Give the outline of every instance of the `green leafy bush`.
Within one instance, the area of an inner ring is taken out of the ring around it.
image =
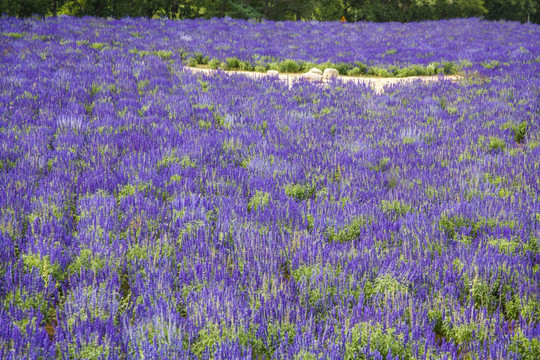
[[[239,69],[241,64],[240,60],[234,57],[231,57],[226,59],[226,69],[228,70],[235,69]]]
[[[391,75],[388,70],[389,69],[382,68],[375,66],[368,68],[367,75],[368,75],[380,77],[391,77]]]
[[[512,128],[514,135],[514,141],[518,143],[522,143],[524,140],[527,133],[528,122],[524,121],[516,125],[515,124]]]
[[[403,203],[397,200],[391,201],[383,200],[381,203],[381,208],[384,213],[390,216],[395,219],[404,216],[404,215],[413,211],[413,207],[405,203]]]
[[[190,67],[197,67],[198,63],[196,59],[194,58],[189,58],[187,61],[187,65]]]
[[[20,33],[10,32],[8,33],[2,33],[2,35],[16,39],[19,39],[23,37],[24,35]]]
[[[452,75],[457,73],[458,72],[458,68],[454,62],[444,62],[443,65],[443,71],[445,75]]]
[[[332,226],[328,227],[326,231],[327,238],[329,242],[336,242],[343,243],[352,241],[357,239],[361,234],[362,229],[371,224],[371,219],[364,216],[360,216],[355,218],[349,223],[337,229]]]
[[[277,69],[278,71],[288,73],[293,73],[300,72],[302,68],[300,64],[293,60],[288,59],[283,61],[278,64]]]
[[[317,191],[317,187],[315,181],[310,184],[287,184],[285,187],[285,194],[296,199],[296,200],[303,201],[315,198]]]
[[[500,62],[496,60],[491,60],[493,61],[485,61],[481,64],[484,68],[489,69],[495,69],[499,67],[500,66]]]
[[[489,136],[489,149],[493,151],[504,151],[506,146],[504,141],[505,140],[495,136],[491,136],[490,138]]]
[[[268,205],[270,200],[270,194],[266,192],[260,191],[256,191],[255,195],[253,195],[250,199],[248,203],[248,212],[257,211],[255,210],[262,209]]]
[[[216,70],[217,69],[221,66],[221,62],[217,59],[216,58],[212,58],[208,63],[209,68]]]

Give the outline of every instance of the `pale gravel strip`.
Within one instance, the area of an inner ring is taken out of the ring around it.
[[[435,75],[433,76],[418,76],[399,78],[387,78],[365,77],[339,76],[338,79],[344,82],[355,82],[359,84],[366,84],[372,87],[378,94],[383,93],[386,86],[401,83],[409,83],[418,80],[426,82],[430,82],[446,80],[455,82],[462,78],[457,75],[445,76]],[[204,68],[184,67],[184,71],[188,71],[196,73],[214,74],[218,72],[231,73],[244,75],[253,78],[276,78],[274,76],[263,73],[233,70],[233,71],[216,70]],[[281,74],[277,77],[291,87],[295,80],[302,76],[304,74]]]

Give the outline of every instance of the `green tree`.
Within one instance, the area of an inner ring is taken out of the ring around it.
[[[319,0],[316,4],[314,11],[314,16],[316,20],[322,21],[326,21],[339,20],[344,14],[344,4],[342,0]]]
[[[462,18],[483,16],[487,11],[484,5],[484,0],[415,0],[411,6],[410,20],[432,20],[454,18]]]
[[[530,18],[534,21],[538,12],[540,11],[539,0],[485,0],[485,7],[487,10],[486,18],[492,20],[501,20],[501,19],[525,22]]]
[[[43,16],[50,15],[56,16],[58,10],[66,0],[0,0],[0,14],[6,14],[10,16],[28,17],[34,15],[39,15]]]

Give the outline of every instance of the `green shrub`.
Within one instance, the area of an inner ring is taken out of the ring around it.
[[[215,70],[217,69],[221,66],[221,62],[218,59],[214,58],[208,62],[209,69],[210,68]]]
[[[476,237],[476,231],[477,233],[476,227],[472,226],[476,224],[474,220],[461,216],[453,216],[449,217],[446,215],[442,215],[439,221],[439,225],[448,238],[456,238],[459,232],[464,228],[468,228],[473,227],[472,230],[473,237]]]
[[[374,171],[387,171],[390,167],[389,162],[390,164],[390,158],[388,157],[382,157],[377,163],[373,165],[370,165],[370,169]]]
[[[270,194],[262,191],[256,191],[255,195],[253,195],[250,199],[248,203],[248,213],[252,212],[250,211],[255,211],[259,209],[262,209],[268,205],[270,200]]]
[[[342,75],[347,75],[349,71],[353,69],[353,66],[350,64],[344,63],[340,63],[335,65],[335,69],[338,70],[339,74]]]
[[[409,360],[414,358],[413,351],[413,342],[405,343],[403,339],[403,335],[398,333],[396,329],[392,327],[385,327],[381,324],[377,323],[362,322],[357,324],[350,330],[351,336],[350,340],[345,345],[345,352],[342,357],[346,360],[361,359],[367,359],[365,352],[368,345],[372,351],[376,350],[382,355],[381,359],[386,359],[391,352],[392,358]],[[424,347],[417,343],[416,347],[421,349]]]
[[[347,75],[350,76],[355,76],[364,75],[365,73],[365,69],[362,69],[358,67],[353,67],[353,68],[348,71],[347,70]]]
[[[452,75],[457,73],[457,67],[455,63],[453,62],[444,62],[443,65],[443,71],[445,75]]]
[[[514,133],[514,141],[518,143],[522,143],[524,140],[527,133],[527,127],[528,125],[526,121],[524,121],[519,124],[512,127],[512,129]]]
[[[285,187],[285,194],[296,199],[297,200],[302,201],[315,198],[316,197],[317,189],[316,183],[314,181],[310,184],[287,184]]]
[[[489,69],[494,69],[499,67],[500,66],[500,62],[496,60],[491,60],[493,61],[485,61],[481,64],[484,68]]]
[[[197,64],[207,64],[209,60],[209,57],[207,56],[202,56],[204,55],[200,53],[196,53],[194,54]]]
[[[529,338],[525,336],[521,330],[518,330],[512,338],[512,344],[509,350],[519,355],[519,359],[526,360],[533,360],[540,359],[540,340],[537,338]]]
[[[236,69],[240,69],[240,64],[241,64],[240,60],[234,57],[231,57],[226,59],[226,68],[227,70]]]
[[[240,62],[240,69],[246,71],[253,71],[254,69],[253,65],[246,61],[242,61],[244,62]]]
[[[158,170],[162,168],[166,168],[171,166],[172,164],[176,163],[180,163],[180,159],[176,156],[174,149],[170,154],[165,155],[159,162],[158,160],[157,166]]]
[[[96,50],[100,51],[101,50],[105,47],[106,44],[104,43],[99,43],[95,42],[97,43],[92,43],[89,47]]]
[[[504,151],[505,147],[505,140],[498,137],[492,136],[489,138],[489,149],[493,151]]]
[[[390,201],[383,200],[381,203],[381,208],[384,213],[390,216],[395,219],[404,216],[404,215],[413,211],[413,207],[407,204],[399,202],[398,200]]]
[[[2,35],[16,39],[19,39],[23,37],[23,34],[19,33],[11,32],[7,33],[2,33]]]
[[[96,83],[93,83],[90,92],[90,96],[92,97],[99,93],[101,91],[102,87],[103,86]]]
[[[369,69],[367,72],[368,75],[380,77],[391,77],[391,75],[388,71],[388,69],[382,68],[375,66],[374,66],[370,68]]]
[[[299,71],[302,72],[306,72],[312,69],[313,68],[319,68],[319,67],[316,63],[310,62],[301,62]]]
[[[153,54],[159,57],[163,60],[170,60],[173,54],[173,52],[172,51],[164,50],[158,50],[160,51],[156,51],[152,52],[155,53]]]
[[[187,65],[190,67],[197,67],[198,63],[196,59],[194,58],[189,58],[187,61]]]
[[[512,220],[502,221],[491,218],[480,217],[477,219],[473,219],[458,215],[450,216],[450,217],[443,213],[439,221],[439,225],[442,231],[450,238],[458,239],[460,232],[466,229],[469,230],[468,239],[475,239],[480,235],[483,229],[492,229],[498,226],[501,227],[506,227],[512,229],[516,226],[516,222]]]
[[[326,232],[328,241],[331,242],[336,242],[343,243],[352,241],[358,239],[361,233],[362,229],[371,224],[371,219],[362,216],[360,217],[355,217],[350,223],[343,226],[336,231],[335,227],[331,226],[327,228]]]
[[[302,66],[295,61],[293,60],[288,59],[279,63],[278,66],[277,70],[281,72],[292,73],[300,72],[302,67]]]
[[[469,68],[473,66],[473,63],[469,60],[465,59],[460,61],[459,66],[462,69]]]
[[[433,75],[438,74],[439,70],[439,64],[436,62],[432,62],[434,63],[430,63],[426,68],[426,72],[427,71],[429,75]]]

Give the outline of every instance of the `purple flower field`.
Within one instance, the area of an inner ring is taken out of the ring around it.
[[[267,23],[255,24],[238,20],[187,21],[78,19],[66,17],[48,20],[0,18],[0,359],[475,359],[539,359],[540,347],[540,26],[470,19],[407,24]],[[196,75],[184,70],[186,60],[194,56],[247,61],[268,57],[318,63],[363,63],[382,67],[451,62],[462,65],[463,81],[394,85],[379,95],[367,86],[335,82],[328,87],[300,81],[291,87],[276,80],[257,80],[239,75]]]

